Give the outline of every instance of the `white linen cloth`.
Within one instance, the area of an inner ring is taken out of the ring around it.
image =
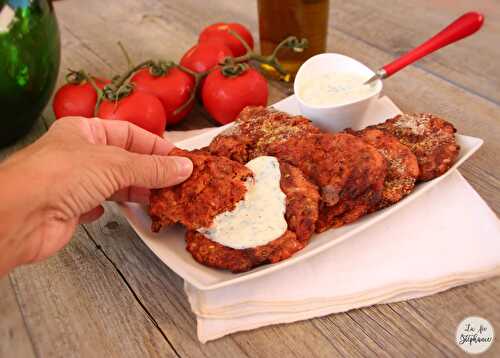
[[[406,300],[433,294],[454,287],[500,274],[500,222],[495,214],[461,175],[457,170],[433,188],[386,219],[374,225],[365,231],[322,253],[287,268],[259,278],[231,286],[207,291],[199,290],[186,283],[185,290],[193,311],[197,317],[197,330],[199,341],[205,342],[236,332],[274,324],[298,321],[376,304]],[[186,132],[167,132],[165,137],[175,142],[203,132],[198,130]]]

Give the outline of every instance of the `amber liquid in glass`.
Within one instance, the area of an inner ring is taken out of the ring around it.
[[[325,52],[329,12],[329,0],[258,0],[259,28],[261,51],[262,54],[267,55],[271,54],[276,46],[284,39],[289,36],[295,36],[299,38],[307,38],[309,44],[308,48],[303,51],[298,53],[288,49],[284,49],[280,51],[278,57],[285,70],[292,75],[285,77],[279,75],[272,67],[262,64],[262,68],[270,75],[275,78],[279,78],[283,80],[289,81],[293,78],[301,64],[310,57],[317,54]]]

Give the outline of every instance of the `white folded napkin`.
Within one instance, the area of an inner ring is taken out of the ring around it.
[[[238,331],[254,329],[266,325],[298,321],[376,304],[406,300],[436,293],[454,287],[500,274],[500,222],[495,214],[458,172],[453,173],[419,198],[369,229],[322,253],[287,268],[259,278],[227,287],[206,291],[199,290],[186,283],[185,290],[193,311],[197,317],[199,341],[206,342]],[[172,133],[167,133],[167,138],[184,139],[192,133]]]

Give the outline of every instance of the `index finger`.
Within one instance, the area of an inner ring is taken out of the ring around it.
[[[117,120],[105,120],[94,118],[91,122],[96,140],[102,144],[117,146],[131,152],[142,154],[148,154],[167,155],[175,146],[168,141],[133,124],[129,122]]]

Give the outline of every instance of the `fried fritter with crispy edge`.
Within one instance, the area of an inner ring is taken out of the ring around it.
[[[253,248],[239,250],[224,246],[207,238],[196,231],[188,231],[186,234],[186,250],[191,253],[194,259],[203,265],[216,268],[229,270],[235,273],[244,272],[250,270],[255,267],[268,263],[275,263],[286,259],[305,247],[306,243],[299,241],[294,233],[287,230],[281,237],[267,244]]]
[[[272,155],[299,168],[309,179],[319,187],[320,193],[320,213],[316,228],[316,232],[322,232],[332,227],[338,227],[354,221],[369,212],[370,208],[375,206],[381,201],[387,167],[387,163],[384,157],[373,147],[354,135],[343,133],[323,133],[291,138],[284,142],[270,144],[267,148],[268,155]]]
[[[453,165],[459,153],[460,148],[456,142],[455,135],[456,129],[452,124],[443,119],[431,114],[423,113],[418,114],[403,114],[387,120],[383,123],[369,127],[386,131],[393,135],[413,152],[417,158],[420,170],[418,179],[422,181],[430,180],[443,174]]]
[[[308,242],[315,230],[315,226],[319,215],[319,201],[320,197],[317,186],[311,183],[299,169],[287,163],[280,161],[280,166],[281,176],[280,185],[281,189],[286,196],[286,207],[285,218],[288,224],[288,229],[296,234],[298,242]]]
[[[254,175],[249,169],[241,164],[222,157],[216,157],[200,151],[190,152],[178,149],[173,149],[170,154],[190,158],[193,162],[193,172],[190,178],[184,182],[175,186],[151,191],[149,213],[152,219],[152,231],[157,232],[163,227],[179,223],[190,229],[210,226],[214,217],[218,214],[234,209],[236,203],[244,198],[246,191],[245,181]]]
[[[355,135],[376,148],[385,157],[388,165],[382,195],[382,200],[374,207],[370,211],[378,210],[395,203],[399,201],[413,190],[416,180],[419,175],[419,168],[416,156],[412,152],[408,147],[404,145],[395,137],[389,133],[375,128],[367,128],[359,131],[347,130],[345,131]]]
[[[290,116],[289,114],[270,108],[262,107],[248,106],[242,110],[234,124],[234,126],[215,137],[209,147],[209,149],[212,154],[226,157],[242,163],[246,163],[250,160],[259,156],[266,155],[268,145],[272,143],[280,143],[294,137],[298,137],[312,133],[320,133],[319,129],[313,126],[309,120],[301,116]]]
[[[318,218],[318,210],[319,194],[316,186],[309,182],[300,170],[289,164],[280,162],[281,179],[280,184],[281,189],[286,196],[286,209],[285,218],[288,224],[288,229],[281,237],[266,244],[254,248],[244,249],[235,249],[224,246],[207,238],[203,235],[193,230],[188,231],[186,235],[187,249],[196,261],[207,266],[239,272],[247,271],[257,266],[268,263],[274,263],[288,258],[306,246],[315,229],[315,225]]]

